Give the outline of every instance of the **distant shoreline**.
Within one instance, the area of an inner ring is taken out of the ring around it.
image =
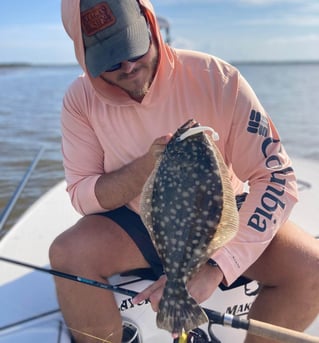
[[[24,63],[0,63],[0,68],[10,68],[25,67],[30,67],[31,65],[32,64]]]
[[[273,60],[275,61],[230,61],[228,62],[234,65],[305,65],[307,64],[312,65],[319,64],[319,60],[310,60],[301,61],[303,60],[297,61],[293,60],[289,61],[290,60],[284,61],[279,61]]]
[[[23,63],[0,63],[0,68],[32,68],[37,67],[35,68],[42,67],[75,67],[79,65],[75,63],[73,64],[41,64]]]
[[[319,64],[319,60],[307,60],[303,61],[301,60],[299,61],[295,60],[279,61],[274,60],[272,61],[226,61],[234,65],[303,65],[308,64],[310,65]],[[20,62],[18,63],[0,63],[0,68],[25,68],[58,67],[74,67],[79,66],[79,65],[75,63],[57,64],[51,63],[53,64],[44,64],[46,63],[40,64],[36,64]]]

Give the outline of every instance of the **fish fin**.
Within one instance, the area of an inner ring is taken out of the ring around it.
[[[143,222],[145,226],[148,230],[154,241],[153,233],[152,214],[152,204],[153,186],[154,182],[157,172],[158,169],[162,159],[162,155],[161,157],[160,155],[156,162],[153,170],[146,181],[143,187],[140,199],[140,215]]]
[[[209,321],[208,320],[207,315],[197,302],[190,296],[185,288],[179,291],[178,297],[174,294],[169,294],[167,286],[164,290],[163,296],[160,302],[156,320],[158,328],[164,329],[173,334],[178,334],[179,336],[184,332],[188,332]]]
[[[239,225],[239,216],[236,203],[235,196],[232,185],[230,180],[229,171],[226,165],[222,155],[217,146],[213,140],[208,134],[206,137],[210,143],[212,151],[215,154],[218,165],[222,183],[224,200],[223,203],[223,208],[219,224],[217,226],[216,231],[212,240],[209,247],[208,256],[230,241],[237,234]]]

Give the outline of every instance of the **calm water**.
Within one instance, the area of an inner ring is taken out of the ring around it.
[[[45,150],[39,163],[7,223],[6,229],[10,228],[20,214],[43,193],[64,177],[61,162],[59,116],[62,98],[67,87],[80,72],[79,67],[26,67],[24,68],[0,68],[0,202],[0,209],[4,208],[32,160],[43,145]],[[286,148],[291,155],[319,160],[319,63],[317,64],[238,64],[237,66],[250,83],[274,121],[280,132]]]

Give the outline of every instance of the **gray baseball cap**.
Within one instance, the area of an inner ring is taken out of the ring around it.
[[[97,77],[105,71],[112,68],[115,64],[146,54],[149,48],[149,41],[150,41],[148,28],[146,20],[141,11],[137,0],[80,0],[81,21],[83,41],[84,42],[86,67],[93,77]]]

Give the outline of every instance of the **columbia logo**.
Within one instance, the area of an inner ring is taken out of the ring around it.
[[[254,110],[252,110],[250,116],[247,130],[249,133],[258,134],[258,135],[266,137],[268,134],[268,123],[265,117],[261,115],[261,113]]]

